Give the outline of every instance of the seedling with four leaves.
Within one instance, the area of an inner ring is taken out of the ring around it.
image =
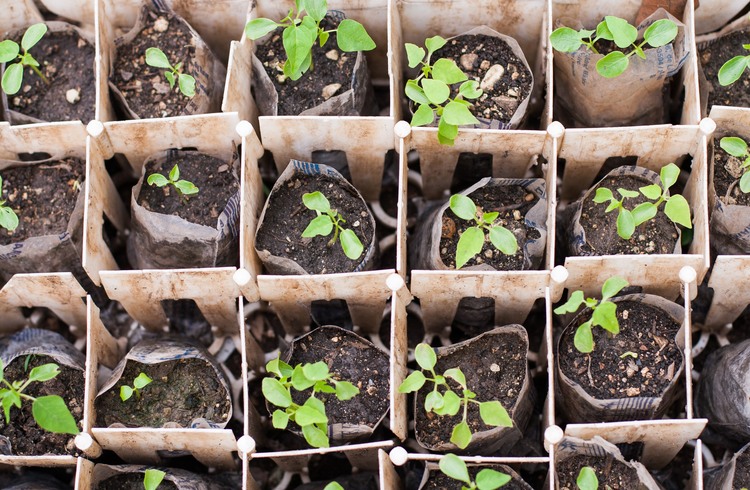
[[[511,476],[501,472],[488,468],[483,469],[478,472],[475,480],[471,479],[465,462],[457,456],[453,454],[447,454],[439,460],[439,467],[442,473],[451,478],[463,483],[461,490],[495,490],[504,486],[511,480]]]
[[[460,368],[450,368],[440,375],[434,371],[437,359],[434,349],[429,345],[421,342],[415,349],[415,358],[421,370],[415,371],[406,378],[399,387],[399,393],[418,392],[428,381],[433,383],[433,389],[425,398],[424,407],[427,412],[432,412],[440,416],[454,416],[462,409],[462,420],[453,428],[450,441],[461,449],[465,449],[472,440],[472,434],[467,420],[469,402],[479,405],[480,418],[486,425],[496,427],[512,427],[512,420],[506,410],[499,401],[480,402],[476,400],[476,394],[468,388],[466,378]],[[447,380],[450,379],[459,385],[460,389],[458,394],[451,387]],[[426,371],[431,377],[424,376]],[[441,394],[440,388],[445,389]]]
[[[345,228],[341,225],[347,222],[340,213],[336,210],[331,209],[330,201],[319,191],[315,191],[311,193],[305,193],[302,198],[304,206],[316,212],[317,216],[308,225],[302,233],[302,237],[307,238],[311,238],[317,236],[327,236],[334,232],[333,236],[328,243],[328,247],[332,247],[340,237],[341,246],[345,254],[349,259],[354,260],[358,259],[362,254],[364,248],[362,243],[353,230]]]
[[[15,230],[19,224],[19,219],[17,215],[13,209],[9,206],[5,206],[6,200],[0,198],[0,226],[1,226],[9,231]],[[2,184],[3,182],[2,177],[0,177],[0,191],[2,188]]]
[[[596,30],[581,29],[577,31],[569,27],[560,27],[554,30],[550,36],[550,41],[554,49],[561,52],[572,53],[584,46],[595,54],[600,54],[595,47],[596,42],[603,40],[613,41],[617,48],[630,51],[626,53],[615,49],[596,62],[596,70],[602,77],[613,78],[622,74],[629,67],[629,60],[634,54],[645,60],[646,55],[643,49],[646,45],[655,48],[669,44],[674,40],[678,32],[678,27],[674,22],[668,19],[661,19],[656,21],[645,30],[642,42],[636,43],[638,32],[636,28],[623,19],[615,16],[605,16],[604,20],[598,24]]]
[[[598,488],[599,482],[595,472],[594,468],[589,466],[585,466],[580,469],[576,482],[577,487],[581,490],[597,490]]]
[[[144,475],[143,484],[145,490],[156,490],[159,486],[163,480],[166,474],[165,472],[160,470],[154,469],[146,469]]]
[[[49,81],[39,68],[40,64],[28,51],[39,42],[47,31],[47,26],[41,22],[28,27],[22,38],[20,47],[15,41],[7,40],[0,42],[0,63],[8,63],[17,59],[14,63],[6,65],[1,84],[4,92],[9,95],[16,94],[22,86],[24,67],[29,67],[48,85]]]
[[[190,75],[182,72],[182,67],[183,63],[179,62],[172,66],[165,53],[157,47],[150,47],[146,49],[145,61],[147,65],[157,68],[165,69],[164,75],[173,90],[177,83],[180,92],[187,97],[193,97],[195,94],[195,79]]]
[[[740,166],[743,172],[739,182],[740,190],[744,193],[750,192],[750,172],[747,171],[750,169],[750,154],[747,143],[742,139],[738,137],[723,137],[720,141],[720,147],[729,154],[740,159],[742,162]]]
[[[120,397],[123,402],[129,400],[135,393],[136,399],[140,399],[141,395],[140,391],[153,381],[149,376],[142,372],[133,380],[133,386],[123,385],[120,389]]]
[[[158,173],[154,173],[148,176],[147,183],[150,185],[160,187],[171,185],[175,188],[181,200],[186,199],[185,196],[196,194],[200,191],[193,183],[183,179],[180,179],[180,172],[177,164],[175,164],[166,177]]]
[[[592,330],[593,326],[599,326],[614,335],[618,334],[620,330],[616,314],[617,305],[609,300],[629,284],[626,280],[617,275],[606,280],[602,287],[602,297],[600,301],[594,298],[585,298],[583,291],[577,290],[570,295],[567,302],[555,309],[554,313],[558,315],[576,312],[582,306],[592,309],[591,318],[577,327],[574,337],[574,345],[580,353],[589,353],[593,351],[594,345]]]

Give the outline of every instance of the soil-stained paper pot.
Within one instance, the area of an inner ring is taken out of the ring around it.
[[[729,187],[725,196],[718,196],[714,182],[715,167],[722,162],[715,162],[710,167],[709,187],[710,223],[710,246],[720,255],[743,255],[750,254],[750,206],[729,203],[735,200],[730,197],[732,190],[740,184],[738,178],[733,185]],[[715,154],[712,145],[709,145],[709,158],[713,161]],[[718,134],[715,138],[719,138]]]
[[[716,466],[708,469],[704,471],[703,490],[733,490],[739,486],[734,484],[734,480],[737,468],[738,458],[744,456],[750,446],[750,444],[747,444],[737,451],[731,459],[722,465]],[[746,486],[748,482],[744,482]]]
[[[520,490],[532,490],[532,487],[525,482],[513,469],[506,465],[494,464],[466,464],[471,476],[472,471],[477,468],[485,469],[486,468],[501,472],[511,476],[515,489]],[[438,463],[428,462],[425,466],[421,481],[417,490],[423,490],[426,486],[430,478],[434,475],[442,474]]]
[[[217,474],[205,475],[192,473],[181,468],[156,468],[164,472],[164,481],[173,483],[176,488],[187,490],[229,490],[241,487],[240,475],[236,474],[236,479],[230,474]],[[142,481],[146,470],[154,468],[150,466],[130,465],[113,465],[97,464],[94,468],[91,484],[93,488],[97,488],[103,481],[116,476],[134,473],[138,474]]]

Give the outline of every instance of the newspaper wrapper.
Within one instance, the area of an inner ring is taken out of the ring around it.
[[[272,200],[274,193],[279,192],[290,181],[301,175],[309,176],[324,175],[336,181],[339,187],[352,197],[366,203],[358,190],[343,177],[338,171],[328,165],[291,160],[289,164],[279,177],[271,191],[269,197],[266,201],[259,219],[256,234],[262,232],[265,217],[267,213],[289,213],[288,209],[270,209],[269,204]],[[304,275],[310,273],[294,261],[288,258],[272,255],[271,251],[258,249],[256,240],[256,253],[269,273],[281,275]],[[358,272],[372,269],[376,264],[379,255],[378,242],[374,232],[370,243],[365,244],[363,259],[350,271],[339,271],[342,272]],[[375,220],[368,208],[368,217],[362,219],[369,219],[373,230],[375,230]]]
[[[581,222],[581,217],[584,201],[595,196],[597,186],[607,178],[632,176],[644,180],[644,185],[662,183],[658,174],[644,167],[632,166],[622,166],[613,170],[593,186],[579,199],[565,209],[560,220],[563,226],[558,227],[561,231],[560,235],[569,254],[573,256],[587,256],[596,255],[587,242],[585,232]],[[680,227],[673,225],[678,236],[672,253],[677,254],[681,253],[681,232]]]
[[[173,19],[185,25],[191,33],[195,49],[192,58],[185,61],[183,72],[192,75],[195,79],[195,94],[177,115],[205,114],[220,111],[223,94],[223,88],[226,75],[226,69],[199,35],[187,22],[164,5],[162,1],[153,0],[144,4],[134,27],[123,36],[115,39],[113,45],[101,47],[109,50],[111,63],[110,73],[114,73],[114,61],[116,57],[117,47],[132,42],[145,26],[146,18],[150,12],[173,15]],[[131,109],[124,95],[110,79],[109,85],[112,96],[128,119],[138,119],[142,118]],[[153,7],[148,4],[153,2]]]
[[[223,429],[232,418],[232,411],[231,394],[227,380],[220,366],[205,348],[197,344],[175,339],[148,339],[142,341],[130,350],[114,369],[110,377],[97,394],[97,398],[115,387],[119,381],[128,362],[132,362],[149,365],[184,359],[197,359],[205,362],[212,367],[222,387],[222,393],[229,401],[229,409],[225,420],[208,420],[204,418],[197,418],[191,421],[189,428],[214,428]],[[175,423],[168,423],[170,427],[175,427]]]
[[[738,482],[734,484],[737,460],[740,456],[748,450],[750,443],[738,450],[731,459],[722,465],[714,467],[704,470],[703,477],[703,490],[733,490],[736,488],[743,488],[747,486],[747,482]]]
[[[142,186],[147,185],[146,180],[153,166],[160,163],[200,154],[194,151],[167,150],[150,156],[144,163],[141,175],[131,194],[131,221],[132,231],[128,240],[128,258],[135,269],[168,269],[229,266],[236,264],[239,252],[238,240],[239,236],[240,194],[239,190],[229,198],[218,218],[214,227],[193,223],[179,216],[164,214],[146,209],[137,202]],[[235,153],[229,165],[230,171],[237,176],[239,161]],[[169,163],[166,168],[173,167]]]
[[[372,96],[372,85],[366,59],[363,51],[357,52],[350,85],[344,92],[334,96],[316,106],[303,111],[298,115],[309,116],[357,116],[366,115]],[[265,70],[262,62],[253,54],[251,59],[252,67],[252,88],[260,116],[277,116],[279,95],[271,79]],[[339,11],[328,11],[326,18],[337,25],[346,18],[345,14]],[[261,44],[270,37],[275,35],[276,30],[257,42]],[[327,49],[331,46],[321,48],[317,42],[312,49]],[[301,83],[301,80],[291,83]]]
[[[659,124],[666,122],[668,115],[663,102],[663,85],[669,78],[677,73],[689,56],[689,44],[684,25],[661,7],[638,26],[639,40],[650,25],[657,20],[667,18],[675,22],[679,28],[677,36],[673,43],[657,48],[644,49],[646,60],[633,55],[624,73],[614,78],[605,78],[596,71],[596,64],[604,55],[592,53],[585,45],[572,53],[554,52],[556,96],[560,111],[577,127],[602,127]],[[579,21],[563,18],[556,20],[555,28],[565,26],[578,30],[584,27]],[[585,26],[593,29],[597,26]]]
[[[48,122],[22,113],[11,109],[8,100],[8,96],[5,92],[0,90],[0,101],[2,105],[4,117],[11,125],[18,125]],[[48,29],[48,33],[72,31],[91,45],[95,47],[95,40],[91,34],[77,27],[64,22],[56,21],[49,21],[44,23]],[[5,35],[5,39],[20,39],[27,28]],[[96,82],[92,79],[92,84],[88,89],[92,91],[96,90]],[[75,79],[77,73],[69,73],[69,79]],[[0,71],[4,72],[6,64],[0,65]],[[96,68],[95,64],[87,68],[93,71]],[[67,80],[62,78],[60,84]],[[78,69],[85,70],[85,66]],[[81,121],[85,124],[89,121]],[[43,62],[42,59],[37,61]]]
[[[645,304],[658,308],[668,315],[681,326],[675,337],[675,342],[680,351],[680,365],[675,367],[673,378],[658,397],[633,397],[606,399],[598,399],[589,394],[585,388],[567,376],[560,367],[560,356],[565,354],[560,352],[560,338],[557,343],[556,369],[557,375],[558,404],[571,423],[586,423],[613,422],[631,420],[649,420],[660,418],[667,410],[678,394],[678,383],[683,369],[684,359],[683,355],[684,343],[684,308],[659,296],[644,294],[633,294],[613,298],[611,302],[618,303],[627,301]],[[590,314],[589,309],[583,309],[568,325],[562,335],[578,326],[583,321],[582,316]]]
[[[524,260],[522,270],[529,270],[538,269],[544,256],[547,232],[546,227],[547,205],[544,179],[511,179],[486,177],[459,194],[467,196],[478,189],[485,187],[490,188],[497,188],[500,192],[502,187],[520,186],[526,191],[536,196],[538,200],[528,211],[524,217],[524,223],[527,229],[536,229],[539,233],[539,238],[519,241],[522,245]],[[411,260],[414,270],[453,270],[442,262],[440,251],[440,244],[442,232],[442,217],[451,204],[447,199],[440,207],[430,212],[425,218],[420,220],[413,244]],[[461,270],[487,270],[492,271],[496,269],[485,263],[462,268]]]
[[[415,435],[418,443],[427,450],[441,452],[451,452],[459,454],[483,454],[506,453],[523,437],[523,433],[532,415],[534,403],[534,389],[527,369],[525,369],[524,379],[516,399],[513,405],[504,407],[512,419],[513,427],[493,427],[482,432],[474,432],[470,443],[466,448],[460,449],[447,439],[434,445],[426,443],[423,439],[424,428],[421,427],[420,419],[415,417]],[[502,342],[503,337],[516,336],[520,338],[525,346],[524,359],[528,353],[528,333],[522,325],[512,324],[496,328],[471,339],[450,346],[438,348],[436,352],[438,360],[445,358],[449,359],[448,365],[460,368],[466,374],[468,370],[463,358],[463,350],[474,343]],[[468,385],[469,389],[477,394],[477,401],[492,401],[496,394],[483,392],[482,387]],[[414,411],[425,411],[424,406],[419,403],[419,397],[414,395]],[[420,391],[427,389],[433,389],[431,383],[427,383]],[[486,359],[487,364],[491,364],[492,359]],[[490,337],[499,337],[494,340]]]
[[[709,167],[709,206],[711,210],[710,217],[710,243],[713,250],[719,255],[743,255],[750,254],[750,207],[737,204],[728,204],[729,198],[732,191],[739,183],[739,178],[729,187],[726,196],[718,196],[714,184],[714,173],[716,165],[722,164],[716,159],[716,153],[713,149],[713,145],[709,145],[709,160],[715,163]],[[715,134],[714,140],[717,144],[723,134]]]
[[[157,469],[165,472],[164,481],[173,483],[178,488],[182,490],[229,490],[241,487],[240,475],[225,474],[214,474],[208,475],[192,473],[183,469],[162,467]],[[97,464],[94,466],[91,484],[94,489],[107,479],[121,474],[134,473],[139,474],[141,481],[147,470],[154,468],[150,466],[132,465],[115,465]]]
[[[747,0],[700,0],[695,12],[695,26],[696,34],[700,34],[712,32],[724,26],[747,6]]]
[[[695,394],[695,408],[697,417],[704,417],[709,419],[708,429],[729,441],[728,445],[740,445],[750,440],[750,377],[747,373],[750,369],[750,339],[725,346],[712,353],[706,360]]]
[[[467,464],[467,469],[471,472],[473,468],[480,467],[483,469],[490,469],[504,473],[511,476],[514,488],[522,490],[532,490],[532,487],[525,482],[511,467],[505,465],[495,464],[491,465],[485,464]],[[425,464],[425,468],[418,490],[423,490],[426,486],[430,478],[434,475],[441,474],[438,463],[429,462]]]

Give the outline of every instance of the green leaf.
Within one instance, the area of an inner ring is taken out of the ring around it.
[[[409,393],[417,391],[425,384],[426,378],[421,371],[414,371],[402,382],[398,389],[398,393]]]
[[[405,47],[407,55],[408,63],[409,68],[415,68],[421,63],[424,58],[426,53],[424,49],[414,44],[410,43],[405,43]]]
[[[295,421],[299,426],[303,426],[317,424],[327,424],[328,420],[327,416],[314,408],[306,404],[298,408],[295,414]]]
[[[634,45],[634,51],[637,56],[645,60],[647,57],[645,53],[642,48],[638,45]]]
[[[447,123],[444,117],[441,116],[439,121],[438,128],[438,140],[441,144],[451,146],[453,145],[458,134],[458,126]]]
[[[356,21],[351,19],[343,19],[339,25],[337,31],[337,42],[340,49],[345,52],[368,51],[375,49],[376,45],[365,29],[363,25]]]
[[[35,399],[32,405],[32,414],[34,419],[41,428],[49,432],[75,435],[81,432],[80,431],[75,420],[61,397],[57,395],[40,396]]]
[[[442,120],[451,125],[458,126],[479,124],[479,122],[466,106],[455,101],[451,101],[445,106],[442,117]]]
[[[614,51],[609,53],[598,61],[596,64],[596,69],[599,74],[606,78],[613,78],[618,76],[626,70],[629,64],[629,61],[626,55],[618,51]]]
[[[421,368],[425,370],[432,370],[435,366],[437,359],[435,352],[431,346],[425,343],[419,343],[415,349],[415,357],[416,361]]]
[[[327,0],[306,0],[304,5],[304,9],[315,21],[320,22],[325,16],[327,12]]]
[[[476,482],[478,490],[495,490],[505,485],[511,481],[511,476],[501,472],[487,468],[479,471],[476,478]]]
[[[195,79],[190,75],[184,73],[179,75],[178,79],[178,83],[181,93],[187,97],[193,97],[195,94]]]
[[[739,158],[743,158],[747,156],[748,152],[748,146],[746,142],[742,139],[738,137],[723,137],[720,141],[720,147],[725,151],[731,155]]]
[[[302,391],[307,389],[313,386],[316,382],[305,377],[302,365],[297,365],[294,369],[291,378],[292,387],[298,391]]]
[[[582,37],[577,30],[567,27],[560,27],[555,29],[550,36],[550,41],[554,49],[560,52],[566,52],[568,53],[577,51],[582,46]]]
[[[441,105],[450,97],[450,88],[442,81],[430,79],[422,79],[421,83],[425,94],[432,105]]]
[[[585,353],[589,353],[593,351],[593,338],[591,330],[591,326],[590,322],[586,322],[578,327],[574,336],[574,345],[579,352]]]
[[[487,213],[483,213],[481,220],[484,223],[490,225],[498,218],[499,214],[499,212],[485,212]]]
[[[307,425],[302,427],[303,435],[305,439],[311,446],[320,448],[321,447],[329,447],[329,440],[325,432],[321,430],[313,425]]]
[[[605,22],[607,27],[613,36],[613,40],[618,47],[622,49],[627,48],[634,43],[638,35],[637,29],[625,20],[614,16],[605,16]]]
[[[320,215],[313,219],[304,230],[301,236],[305,238],[319,236],[329,236],[333,230],[333,223],[328,215]]]
[[[20,89],[23,78],[23,66],[17,62],[8,66],[6,65],[5,71],[2,78],[2,88],[5,93],[9,95],[15,95]]]
[[[513,423],[511,418],[506,410],[499,401],[480,402],[480,416],[485,424],[491,426],[512,427]]]
[[[360,390],[350,382],[346,381],[338,381],[335,386],[335,390],[336,396],[339,400],[344,401],[348,400],[359,394]]]
[[[455,392],[448,390],[443,395],[443,404],[441,408],[433,410],[436,414],[443,416],[453,416],[457,414],[461,408],[461,399]]]
[[[460,218],[469,221],[474,221],[476,218],[476,206],[471,198],[462,194],[455,194],[451,196],[449,203],[449,207],[454,214]]]
[[[175,186],[182,195],[191,195],[198,194],[199,190],[193,183],[186,180],[180,180],[174,183]]]
[[[616,315],[616,304],[609,301],[602,301],[594,310],[591,320],[592,326],[600,326],[611,333],[616,334],[620,332],[618,321]]]
[[[411,121],[411,126],[415,127],[428,125],[434,123],[435,114],[433,109],[427,104],[420,104],[414,114]]]
[[[750,192],[750,172],[745,171],[740,179],[739,186],[743,193],[747,193]],[[6,208],[0,208],[0,212],[3,209],[8,209]],[[16,225],[18,220],[16,216]],[[2,221],[0,221],[0,224],[2,224]],[[15,216],[15,213],[12,214]],[[13,228],[8,228],[11,229]]]
[[[40,66],[38,62],[34,59],[32,55],[28,53],[24,53],[21,57],[20,61],[22,65],[29,66],[39,67]]]
[[[658,199],[662,193],[662,189],[659,185],[655,184],[651,184],[651,185],[640,187],[639,190],[643,195],[649,199],[654,200]]]
[[[451,478],[471,485],[471,479],[470,479],[467,467],[464,461],[454,454],[447,454],[439,460],[439,467],[442,473]]]
[[[4,206],[0,205],[0,226],[1,226],[10,231],[12,231],[16,229],[19,223],[19,219],[16,213],[9,207]]]
[[[289,419],[289,415],[284,411],[278,409],[273,412],[272,417],[272,424],[274,428],[279,429],[285,430],[288,425]]]
[[[678,32],[678,27],[674,22],[668,19],[662,19],[658,20],[648,27],[644,33],[644,40],[653,47],[658,47],[666,45],[674,40]]]
[[[638,192],[622,188],[618,188],[617,191],[622,197],[627,198],[633,198],[638,197]]]
[[[430,102],[421,86],[414,80],[408,80],[405,86],[405,92],[408,98],[415,102],[418,104],[430,105]]]
[[[322,489],[325,490],[346,490],[337,482],[333,481],[329,483]]]
[[[444,46],[448,41],[440,36],[433,36],[425,40],[425,46],[428,51],[429,56],[436,51]]]
[[[602,302],[614,296],[621,291],[624,287],[628,286],[628,282],[623,278],[618,276],[614,276],[607,279],[604,283],[602,287]]]
[[[310,28],[301,23],[299,26],[290,26],[285,29],[282,36],[283,44],[287,57],[286,64],[289,64],[289,71],[293,74],[298,74],[301,70],[303,63],[310,52],[314,43],[317,38],[317,26],[311,38]]]
[[[27,28],[22,38],[21,47],[26,51],[30,50],[44,35],[47,31],[47,26],[42,23],[37,23]]]
[[[631,212],[623,208],[619,212],[616,223],[618,235],[622,238],[627,240],[631,238],[635,230],[635,220]]]
[[[174,73],[170,71],[166,71],[165,70],[164,75],[167,80],[169,84],[171,89],[173,89],[175,85],[176,82]]]
[[[657,213],[658,209],[656,205],[652,203],[648,202],[644,202],[635,207],[631,212],[634,220],[634,223],[636,227],[645,222],[653,218]]]
[[[364,248],[362,243],[353,230],[349,229],[344,229],[340,234],[341,244],[343,251],[348,258],[352,260],[357,260],[362,255]]]
[[[174,165],[172,169],[170,171],[168,175],[170,181],[174,182],[178,180],[180,176],[180,171],[178,165]]]
[[[451,368],[447,370],[442,374],[447,378],[450,378],[456,381],[460,385],[465,389],[467,385],[466,379],[464,374],[460,368]]]
[[[608,27],[606,21],[602,20],[597,26],[596,31],[596,36],[602,39],[613,41],[614,37],[612,33]]]
[[[9,40],[5,40],[0,43],[0,63],[6,63],[13,60],[18,56],[19,52],[19,48],[18,44],[13,41]]]
[[[322,47],[326,44],[328,39],[329,39],[330,34],[326,31],[320,30],[318,36],[319,41],[319,45]]]
[[[576,483],[579,489],[584,490],[597,490],[598,488],[599,482],[594,469],[588,466],[581,467],[581,469],[577,478]]]
[[[680,174],[680,169],[673,163],[671,163],[661,168],[660,173],[660,178],[662,185],[664,189],[668,189],[677,182]]]
[[[735,56],[723,64],[718,73],[718,78],[720,85],[725,86],[731,85],[741,77],[747,67],[750,66],[750,56]]]
[[[167,474],[163,471],[155,469],[146,469],[144,475],[143,484],[145,490],[156,490],[163,480],[166,475]]]
[[[154,47],[150,47],[146,49],[146,55],[145,60],[147,65],[158,68],[171,69],[171,65],[166,55],[163,51],[158,48]]]
[[[291,375],[291,367],[287,364],[282,361],[278,358],[275,358],[268,362],[266,366],[266,371],[270,373],[274,374],[280,378],[283,377],[287,377]],[[288,367],[288,373],[284,375],[284,367]]]
[[[274,405],[284,408],[291,406],[292,400],[289,390],[277,379],[268,377],[263,379],[262,384],[262,392],[267,401]]]
[[[130,386],[124,385],[120,387],[120,397],[122,401],[126,401],[131,398],[134,393],[134,390]]]
[[[460,85],[459,90],[459,94],[466,99],[476,99],[482,95],[483,91],[479,89],[479,82],[472,80],[467,80]]]
[[[52,363],[48,363],[34,368],[30,371],[29,376],[29,381],[43,382],[55,378],[60,372],[59,365]]]
[[[456,269],[459,269],[482,250],[484,242],[484,233],[479,227],[470,227],[463,232],[460,237],[457,245],[455,257],[456,261]]]
[[[303,365],[302,369],[304,374],[306,378],[312,381],[319,381],[326,380],[329,376],[329,369],[327,364],[321,360],[317,362]]]
[[[505,255],[514,255],[517,251],[519,247],[515,235],[507,229],[501,226],[494,226],[489,229],[489,237],[492,244]]]
[[[279,25],[273,20],[265,18],[257,18],[248,22],[245,27],[245,33],[248,38],[252,40],[256,40],[275,30]]]
[[[690,209],[688,202],[681,194],[674,194],[667,201],[663,212],[674,222],[687,228],[692,228]]]
[[[453,428],[451,436],[450,441],[461,449],[465,449],[469,444],[471,442],[472,436],[470,429],[466,421],[462,421]]]
[[[603,187],[599,187],[596,191],[595,195],[592,202],[598,203],[602,203],[610,201],[614,199],[613,193],[610,189]]]
[[[562,305],[554,309],[554,313],[560,315],[566,313],[571,313],[577,311],[582,304],[585,303],[584,293],[580,289],[571,294],[566,302]]]
[[[432,68],[432,76],[435,80],[439,80],[448,85],[465,81],[468,77],[456,64],[452,59],[442,58],[435,62]]]
[[[430,412],[437,411],[443,408],[445,402],[442,394],[436,391],[432,391],[427,394],[425,398],[424,407],[426,412]]]
[[[305,193],[302,197],[303,204],[309,209],[325,213],[329,212],[331,209],[330,204],[328,200],[320,191],[315,191],[311,193]]]
[[[320,400],[314,397],[311,397],[306,400],[305,405],[316,410],[321,413],[325,414],[325,407],[324,403]]]

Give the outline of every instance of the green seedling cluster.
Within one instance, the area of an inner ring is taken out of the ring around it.
[[[476,226],[472,226],[466,229],[461,235],[458,242],[456,252],[456,268],[460,269],[472,258],[481,252],[485,241],[485,231],[489,236],[490,241],[498,250],[507,255],[514,255],[518,249],[518,244],[514,234],[499,224],[494,224],[499,216],[499,212],[482,212],[469,197],[461,194],[456,194],[450,197],[450,208],[456,216],[464,220],[476,222]]]
[[[405,87],[406,96],[417,106],[411,121],[412,126],[423,126],[432,124],[437,116],[438,120],[438,139],[441,144],[453,145],[458,133],[458,126],[480,124],[468,108],[472,105],[467,101],[475,99],[483,95],[476,80],[468,80],[468,76],[451,59],[441,58],[431,64],[432,54],[445,45],[447,41],[438,35],[425,40],[425,49],[410,43],[405,44],[409,68],[415,68],[422,64],[418,78],[408,80]],[[461,83],[455,97],[451,99],[451,85]]]
[[[123,385],[120,389],[120,397],[123,402],[129,400],[135,393],[136,399],[140,399],[141,395],[140,391],[153,381],[149,376],[142,372],[133,380],[133,386]]]
[[[191,75],[182,72],[182,67],[183,63],[179,62],[172,66],[165,53],[157,47],[149,47],[146,51],[145,61],[147,65],[157,68],[165,69],[164,75],[173,90],[177,83],[180,92],[187,97],[193,97],[195,94],[195,87],[196,81]]]
[[[21,410],[23,399],[32,402],[32,415],[37,424],[44,430],[54,433],[77,435],[80,431],[63,398],[57,395],[50,395],[33,397],[23,392],[31,383],[38,382],[42,383],[55,378],[61,373],[58,364],[50,363],[35,367],[30,371],[27,379],[22,381],[11,381],[5,378],[4,367],[0,359],[0,381],[4,387],[0,388],[0,400],[5,416],[6,425],[10,423],[10,413],[13,406]]]
[[[585,298],[583,292],[579,290],[572,293],[567,302],[555,309],[554,313],[559,315],[567,313],[574,313],[582,306],[592,309],[591,318],[577,327],[574,337],[574,345],[580,353],[591,353],[594,348],[592,329],[596,325],[615,335],[619,333],[620,329],[616,314],[617,305],[609,300],[629,284],[621,277],[615,276],[606,280],[602,287],[602,297],[600,301],[594,298]]]
[[[593,201],[598,204],[609,203],[605,212],[618,211],[616,226],[618,235],[625,240],[630,239],[634,233],[637,226],[650,220],[655,217],[661,204],[665,202],[664,211],[665,215],[673,222],[687,228],[692,228],[690,208],[686,199],[680,194],[669,195],[668,189],[676,183],[680,172],[679,167],[671,163],[661,168],[660,174],[660,185],[656,184],[640,187],[638,192],[620,188],[616,190],[622,198],[617,199],[611,190],[605,187],[598,188]],[[626,198],[639,197],[639,193],[653,202],[643,202],[631,210],[626,209],[624,202]]]
[[[20,47],[16,42],[9,40],[0,41],[0,63],[6,63],[5,71],[3,75],[1,85],[4,92],[9,95],[16,94],[22,86],[24,67],[30,67],[46,84],[50,84],[48,80],[39,68],[40,64],[28,51],[39,42],[47,31],[47,26],[42,23],[37,23],[27,28],[22,38]],[[9,63],[14,60],[18,60],[13,63]]]
[[[743,172],[739,184],[740,190],[744,193],[750,192],[750,172],[747,171],[750,169],[750,154],[747,143],[742,139],[738,137],[723,137],[720,141],[720,147],[729,154],[740,159],[742,162],[740,167]]]
[[[290,9],[287,15],[279,22],[264,18],[257,18],[248,22],[245,27],[245,34],[249,39],[256,40],[280,27],[283,28],[282,40],[287,59],[284,63],[283,72],[285,76],[293,80],[297,80],[312,67],[312,49],[317,39],[321,48],[325,45],[331,33],[335,32],[338,48],[345,52],[370,51],[376,47],[375,43],[369,35],[362,24],[352,19],[345,19],[341,21],[336,29],[325,30],[319,26],[328,11],[327,0],[295,0],[295,7]],[[301,15],[303,11],[307,14]]]
[[[317,191],[304,194],[302,198],[304,206],[316,212],[317,216],[308,225],[302,233],[302,237],[307,238],[311,238],[317,236],[329,236],[333,231],[333,236],[328,243],[328,247],[332,247],[340,238],[341,246],[345,254],[349,259],[354,260],[358,259],[363,253],[364,247],[362,243],[353,230],[347,229],[341,225],[347,222],[338,211],[332,209],[329,201],[321,192]]]
[[[629,67],[629,60],[634,54],[641,58],[646,60],[646,55],[643,49],[646,45],[655,48],[669,44],[674,40],[678,32],[677,26],[673,21],[666,19],[657,20],[645,30],[642,42],[636,43],[638,32],[636,28],[623,19],[615,16],[606,16],[603,21],[598,24],[596,30],[581,29],[577,31],[569,27],[561,27],[554,30],[550,36],[552,47],[556,50],[562,52],[575,52],[583,45],[594,53],[599,54],[594,44],[600,40],[613,41],[618,48],[631,51],[624,53],[618,50],[612,51],[599,60],[596,64],[596,70],[602,77],[613,78],[622,74]]]
[[[441,472],[450,478],[462,482],[461,490],[495,490],[504,486],[511,480],[511,476],[506,474],[489,468],[483,469],[478,472],[475,480],[471,479],[465,462],[457,456],[453,454],[447,454],[439,460],[439,467]]]
[[[19,219],[16,213],[10,206],[6,206],[6,200],[0,198],[0,226],[1,226],[9,231],[15,230],[19,224]],[[0,179],[0,190],[1,192],[3,180],[1,176]]]
[[[147,469],[144,474],[143,484],[145,490],[156,490],[159,486],[163,480],[166,474],[165,472],[160,470],[154,469]]]
[[[599,482],[595,472],[594,468],[589,466],[585,466],[580,469],[576,482],[578,489],[583,490],[598,490]]]
[[[275,410],[272,415],[272,423],[275,429],[285,429],[291,420],[301,428],[305,440],[313,447],[329,447],[328,430],[327,431],[328,420],[324,402],[315,397],[319,393],[334,394],[341,401],[349,400],[359,393],[359,389],[350,382],[336,380],[325,362],[299,364],[293,367],[277,358],[267,363],[266,370],[275,376],[264,378],[262,382],[262,393],[268,402],[280,408]],[[292,396],[292,389],[300,392],[312,389],[309,396],[302,405],[294,402]]]
[[[421,370],[415,371],[407,377],[399,387],[399,393],[418,392],[428,381],[433,383],[433,389],[425,398],[424,407],[427,412],[432,412],[440,416],[455,416],[462,409],[462,420],[453,428],[450,441],[461,449],[465,449],[472,440],[472,434],[467,420],[469,403],[473,403],[479,406],[480,417],[486,425],[496,427],[512,427],[512,420],[506,410],[499,401],[480,402],[476,400],[476,394],[468,388],[465,376],[460,368],[450,368],[440,375],[434,371],[437,360],[435,352],[428,344],[422,343],[415,348],[415,358]],[[450,387],[448,379],[452,380],[460,386],[459,394]],[[425,372],[430,375],[425,377]]]
[[[197,194],[199,190],[193,183],[186,180],[180,179],[180,173],[178,165],[174,165],[167,177],[157,173],[150,174],[146,182],[150,185],[155,185],[158,187],[164,187],[169,185],[173,186],[182,200],[186,199],[186,196]]]

